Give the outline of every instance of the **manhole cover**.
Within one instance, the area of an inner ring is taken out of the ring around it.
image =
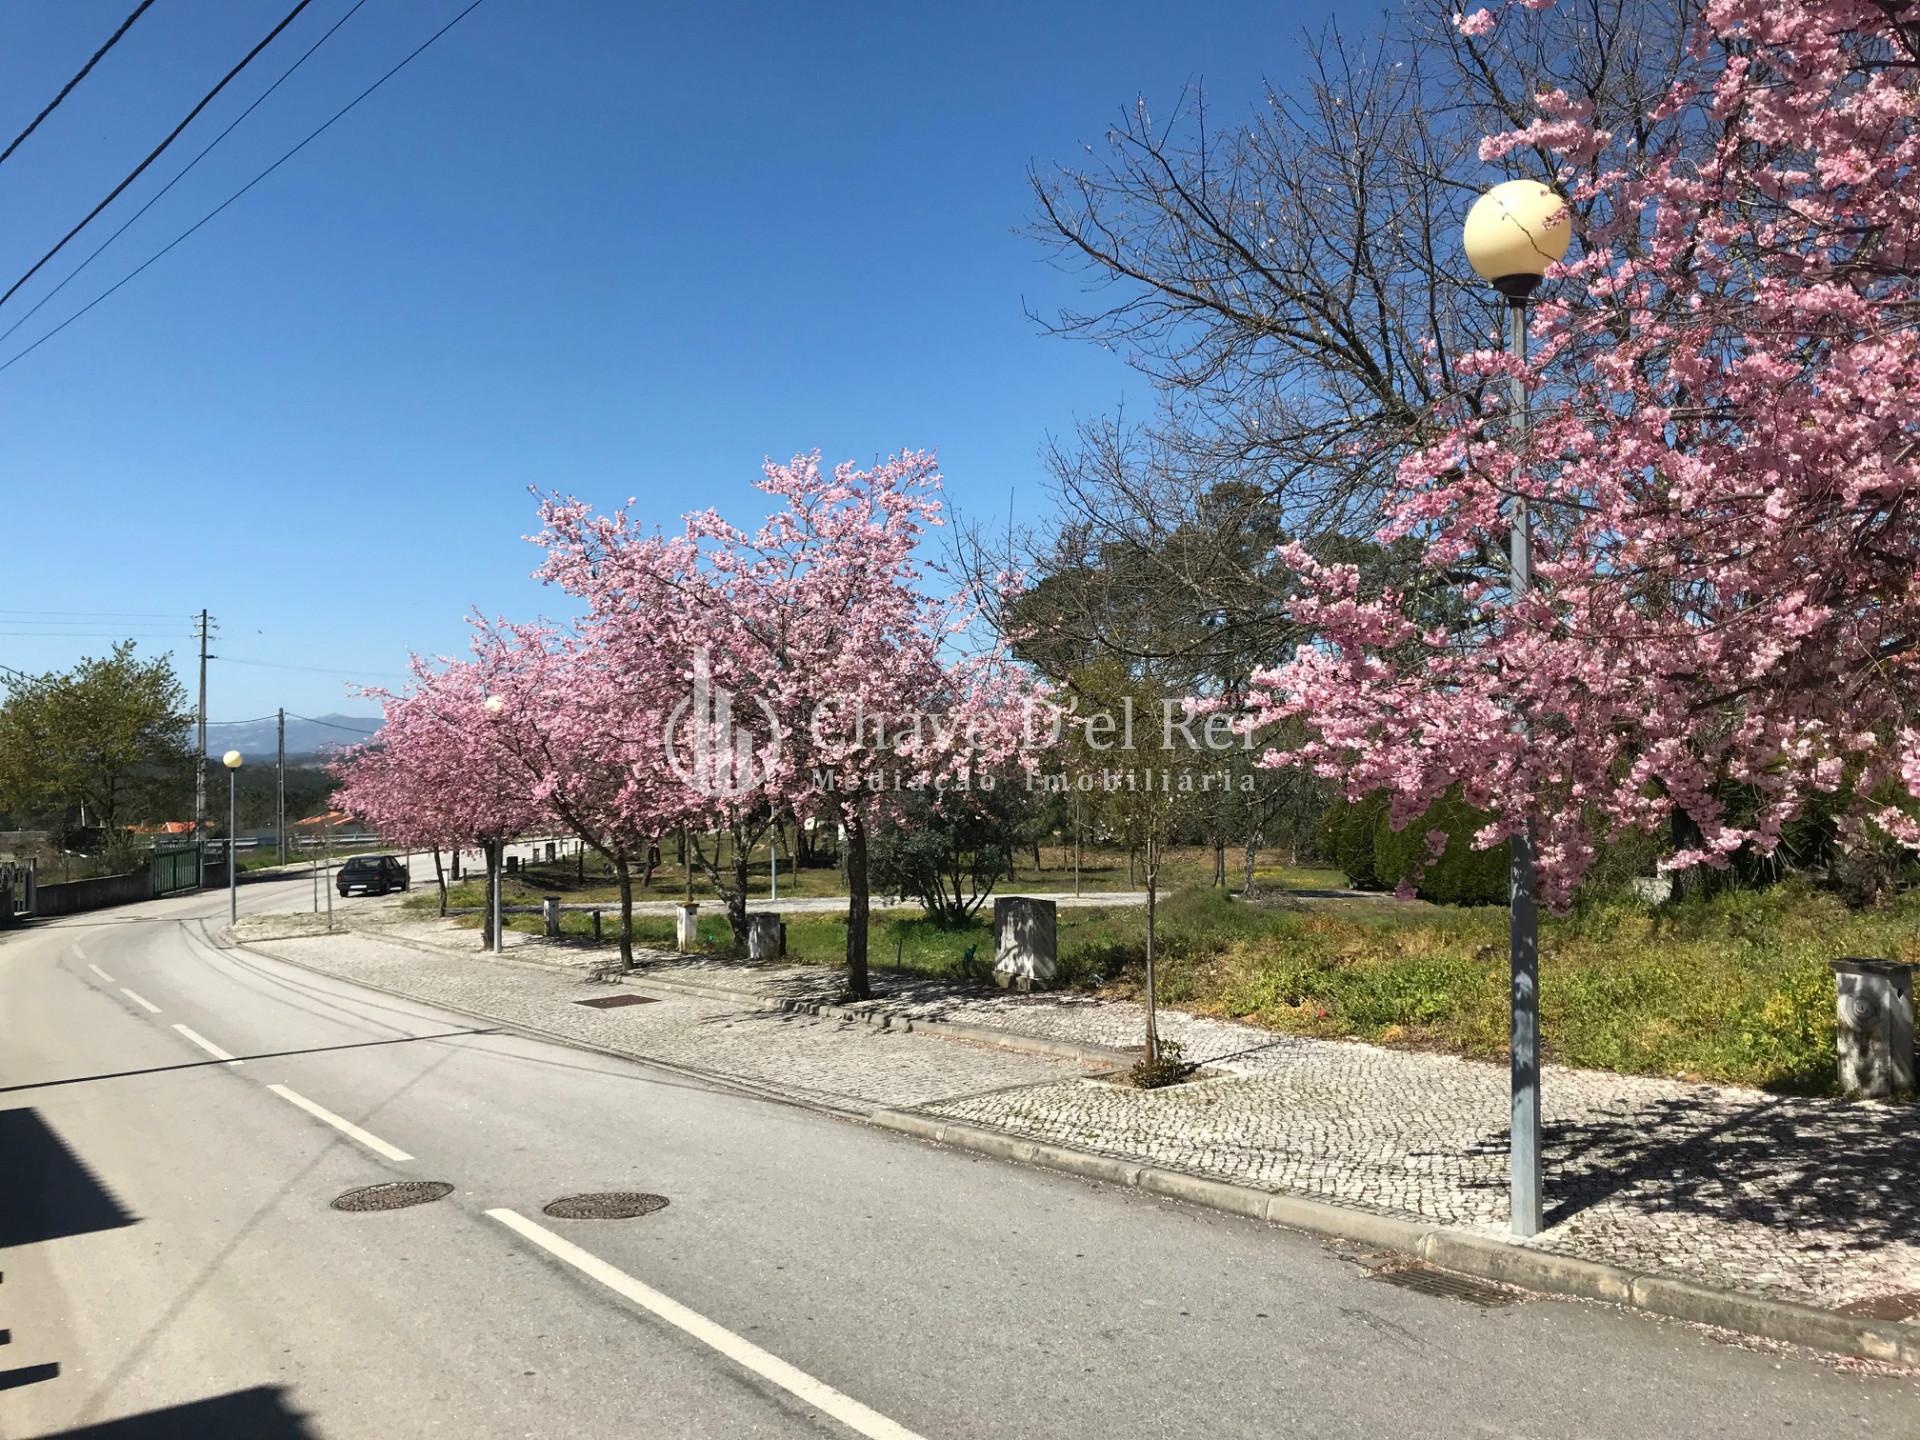
[[[597,1008],[612,1008],[653,1003],[657,1003],[657,998],[628,993],[577,1000],[576,1004]]]
[[[1839,1314],[1884,1321],[1901,1322],[1920,1318],[1920,1290],[1892,1293],[1858,1300],[1839,1307]]]
[[[388,1182],[357,1188],[344,1193],[331,1202],[334,1209],[356,1212],[392,1210],[439,1200],[452,1193],[454,1186],[444,1182],[408,1181],[404,1182]]]
[[[1508,1289],[1444,1271],[1416,1265],[1399,1268],[1373,1270],[1369,1278],[1426,1294],[1465,1301],[1488,1309],[1515,1303],[1521,1297],[1519,1293]]]
[[[640,1192],[602,1192],[562,1197],[544,1207],[544,1213],[550,1217],[566,1219],[624,1219],[648,1215],[666,1207],[669,1202],[665,1196]]]

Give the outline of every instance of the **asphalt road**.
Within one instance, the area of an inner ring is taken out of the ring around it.
[[[58,921],[0,940],[0,1328],[0,1433],[10,1437],[781,1436],[1716,1436],[1913,1434],[1920,1426],[1920,1390],[1911,1379],[1855,1375],[1820,1360],[1734,1348],[1689,1327],[1546,1298],[1491,1309],[1394,1287],[1311,1239],[1145,1196],[950,1152],[811,1111],[699,1085],[665,1072],[513,1036],[208,942],[225,915],[225,896],[190,896]],[[668,1208],[622,1222],[547,1219],[541,1207],[572,1192],[657,1191]],[[341,1213],[328,1203],[352,1187],[403,1178],[449,1182],[446,1199],[386,1213]],[[246,910],[299,908],[302,879],[245,886]]]

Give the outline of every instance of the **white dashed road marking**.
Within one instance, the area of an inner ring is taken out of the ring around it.
[[[869,1440],[922,1440],[915,1433],[641,1282],[511,1209],[495,1208],[485,1213],[557,1258],[750,1371],[791,1394]]]
[[[114,978],[98,967],[89,962],[88,967],[99,979],[106,983],[111,984],[115,984]]]
[[[160,1008],[137,993],[125,987],[121,987],[121,992],[150,1013],[159,1013]]]
[[[180,1034],[215,1058],[231,1065],[238,1065],[244,1063],[184,1025],[176,1023],[173,1027]]]
[[[391,1161],[400,1162],[411,1160],[412,1156],[281,1084],[270,1084],[267,1088],[273,1093],[340,1131],[376,1153]]]

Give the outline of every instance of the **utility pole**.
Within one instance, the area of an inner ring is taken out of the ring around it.
[[[197,845],[203,845],[205,838],[206,798],[207,665],[208,659],[209,615],[205,608],[198,615],[197,631],[199,644],[197,739],[194,766],[194,837]]]
[[[286,845],[285,795],[285,711],[282,706],[278,711],[276,838],[278,863],[284,865],[287,858]]]

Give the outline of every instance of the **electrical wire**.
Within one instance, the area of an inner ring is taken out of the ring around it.
[[[382,726],[377,724],[369,728],[345,726],[303,715],[298,715],[289,710],[288,715],[292,718],[301,720],[307,723],[350,733],[363,734],[375,734]]]
[[[0,372],[7,370],[115,293],[220,214],[370,96],[482,4],[485,0],[472,0],[467,5],[405,57],[309,134],[163,248],[60,323],[0,364]]]
[[[4,305],[19,289],[146,170],[225,87],[236,77],[310,4],[312,0],[298,0],[292,10],[209,90],[168,135],[77,224],[0,296],[0,305]]]
[[[94,67],[119,41],[152,4],[154,0],[143,0],[93,54],[82,67],[40,111],[19,135],[14,138],[0,153],[0,163],[4,163],[19,147],[86,77]]]
[[[48,610],[0,609],[0,623],[15,623],[3,617],[18,616],[55,617],[77,617],[87,619],[135,618],[140,619],[178,619],[177,612],[92,611],[70,610]],[[63,620],[54,619],[46,623],[67,623]],[[191,621],[198,617],[190,615],[185,617]]]
[[[169,192],[289,78],[342,26],[366,4],[368,0],[355,0],[354,4],[205,147],[56,285],[0,334],[0,342],[9,338],[84,271],[112,244]]]
[[[220,656],[221,662],[263,668],[338,676],[404,679],[411,678],[398,673],[297,665],[227,656]]]
[[[15,638],[61,639],[88,638],[135,639],[178,639],[183,641],[196,638],[194,633],[162,630],[121,629],[88,631],[58,630],[0,629],[0,636]]]

